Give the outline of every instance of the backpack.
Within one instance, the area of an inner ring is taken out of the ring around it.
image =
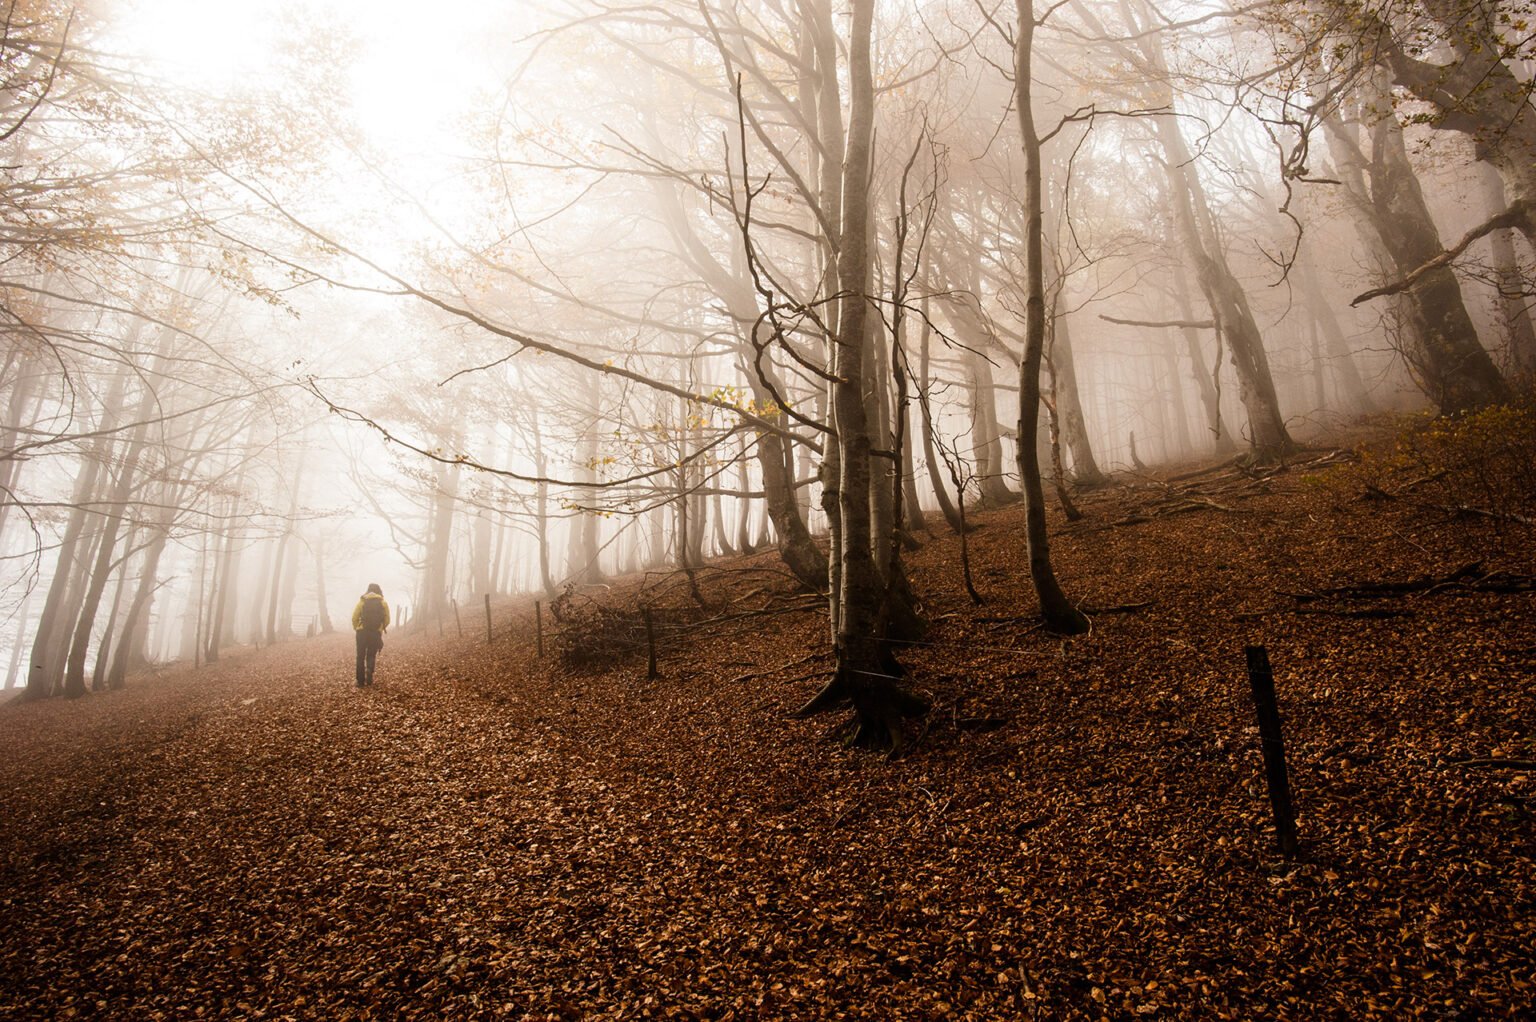
[[[383,627],[385,618],[385,610],[383,598],[375,597],[363,597],[360,618],[362,629],[369,631],[381,631]]]

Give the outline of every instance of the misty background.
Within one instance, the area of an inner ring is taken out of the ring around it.
[[[859,196],[841,179],[849,137],[850,6],[836,0],[694,2],[192,3],[10,3],[0,51],[4,347],[0,357],[0,658],[7,684],[62,692],[114,686],[133,669],[341,628],[364,585],[378,581],[404,621],[432,625],[486,597],[596,585],[615,575],[788,545],[786,520],[825,535],[821,469],[831,415],[828,366],[845,207],[868,200],[871,415],[877,468],[906,493],[904,513],[943,523],[956,506],[1016,500],[1028,223],[1017,105],[1018,11],[1012,3],[910,0],[873,4],[871,172]],[[1042,146],[1047,341],[1038,447],[1043,475],[1077,486],[1147,466],[1256,451],[1267,456],[1383,412],[1455,412],[1495,400],[1536,369],[1531,317],[1531,32],[1512,5],[1259,5],[1080,1],[1034,12],[1032,113]],[[1395,293],[1352,304],[1363,292],[1396,284],[1472,231],[1457,260]],[[1481,83],[1449,107],[1432,99],[1481,59]]]

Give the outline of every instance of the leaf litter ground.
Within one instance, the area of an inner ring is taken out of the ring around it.
[[[1084,498],[1086,519],[1053,529],[1059,573],[1076,599],[1099,610],[1092,635],[1063,642],[1035,629],[1016,507],[981,514],[971,550],[985,604],[974,608],[960,586],[957,541],[945,533],[909,556],[934,629],[901,657],[934,708],[904,757],[891,761],[830,742],[833,719],[789,716],[825,679],[824,622],[763,553],[697,573],[701,608],[678,576],[620,581],[597,597],[617,614],[644,598],[654,609],[661,678],[651,681],[633,631],[580,671],[561,663],[551,620],[548,656],[535,657],[531,603],[499,604],[493,642],[478,627],[389,638],[374,690],[351,688],[351,642],[334,636],[241,653],[198,671],[172,670],[105,697],[4,706],[0,721],[0,1018],[1349,1018],[1527,1018],[1536,997],[1536,764],[1536,593],[1519,590],[1534,562],[1530,533],[1397,503],[1357,501],[1321,467],[1262,478],[1214,473],[1188,483],[1138,477]],[[1294,862],[1276,855],[1242,654],[1249,642],[1268,646],[1284,716],[1304,855]],[[1400,592],[1329,592],[1379,582],[1410,583]]]

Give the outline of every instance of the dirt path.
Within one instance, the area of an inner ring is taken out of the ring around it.
[[[545,676],[510,678],[498,660],[499,689],[486,694],[484,661],[452,641],[392,637],[373,690],[350,687],[350,642],[335,637],[285,645],[78,702],[11,706],[0,717],[4,830],[0,1017],[350,1017],[586,1016],[679,1005],[670,983],[690,986],[697,1007],[738,1001],[752,1015],[772,980],[755,967],[758,939],[698,972],[699,927],[710,926],[724,942],[736,902],[756,911],[786,878],[735,858],[740,830],[761,807],[711,804],[706,795],[716,753],[689,739],[705,737],[708,707],[653,692],[636,696],[621,735],[604,714],[605,741],[589,744],[574,717],[592,705],[579,686],[557,692]],[[645,750],[647,721],[675,716],[691,725],[673,735],[663,763]],[[724,844],[709,853],[673,848],[716,830]],[[691,898],[704,904],[676,914]]]
[[[202,1005],[224,1014],[255,1014],[274,997],[291,1006],[366,1002],[379,984],[448,976],[463,948],[448,937],[484,923],[475,905],[489,888],[503,889],[509,822],[538,819],[540,806],[565,768],[518,720],[431,678],[424,642],[392,642],[379,687],[363,692],[348,685],[348,643],[326,639],[239,657],[202,673],[60,708],[56,703],[12,709],[5,717],[6,834],[4,1006],[23,1018],[73,1005],[89,1014],[152,1006],[183,1018]],[[531,772],[539,776],[532,787],[502,782]],[[13,939],[24,929],[43,938],[35,945]]]

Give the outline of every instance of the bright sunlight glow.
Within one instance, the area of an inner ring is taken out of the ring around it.
[[[531,21],[532,5],[512,0],[439,0],[428,8],[413,0],[247,0],[211,3],[206,0],[126,0],[112,32],[122,49],[148,72],[215,96],[251,83],[281,88],[281,82],[268,79],[283,47],[292,45],[296,33],[320,31],[350,41],[355,47],[350,66],[341,77],[347,84],[347,98],[360,128],[378,143],[413,140],[425,149],[441,149],[456,122],[483,89],[496,87],[498,71],[484,57],[487,38],[518,34]]]

